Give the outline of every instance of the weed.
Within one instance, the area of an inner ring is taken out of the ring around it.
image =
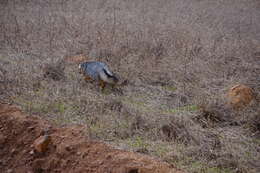
[[[141,138],[143,137],[138,136],[133,139],[130,139],[128,145],[131,147],[136,149],[137,150],[148,150],[148,146],[149,148],[150,144],[146,143],[145,139]]]
[[[186,106],[180,107],[173,109],[171,109],[163,111],[165,113],[171,113],[186,112],[193,112],[198,110],[198,106],[196,105],[190,105]]]
[[[177,89],[177,87],[168,85],[164,85],[166,86],[163,86],[163,90],[164,89],[168,91],[175,92]]]

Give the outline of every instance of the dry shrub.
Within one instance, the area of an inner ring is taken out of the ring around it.
[[[162,132],[164,135],[166,140],[169,141],[173,140],[177,142],[184,143],[182,144],[188,145],[195,144],[195,145],[199,143],[198,139],[196,139],[196,135],[192,132],[191,125],[192,121],[191,123],[188,119],[174,117],[174,118],[171,119],[170,123],[162,126],[161,128]]]
[[[199,113],[192,118],[197,122],[204,128],[209,128],[217,126],[223,126],[226,124],[230,125],[231,123],[236,124],[234,121],[231,110],[224,102],[225,101],[218,99],[214,99],[216,100],[211,100],[210,102],[201,104],[199,107]]]
[[[259,136],[260,134],[260,116],[259,115],[256,115],[251,119],[251,123],[250,121],[252,131],[258,135],[253,135],[255,136]]]
[[[247,170],[247,168],[234,156],[230,153],[223,153],[223,154],[218,156],[216,160],[216,166],[223,169],[231,169],[235,170],[236,173],[246,173],[244,172],[248,173],[255,172],[253,171]]]
[[[200,142],[199,140],[199,145],[190,145],[184,152],[187,157],[192,157],[194,161],[195,160],[201,160],[202,158],[207,160],[208,162],[213,161],[214,161],[219,157],[218,154],[219,153],[221,152],[221,146],[222,146],[220,138],[215,134],[211,132],[204,132],[203,137],[203,139],[202,137]]]
[[[256,122],[252,124],[254,124],[254,128],[257,132],[258,131],[259,134],[260,128],[260,121],[259,116],[258,116],[255,121]]]
[[[2,67],[0,67],[0,98],[2,101],[6,99],[4,98],[8,98],[8,93],[5,92],[10,92],[12,82],[9,78],[8,80],[6,75],[7,73],[7,71]],[[7,97],[6,95],[7,93]]]
[[[60,62],[59,62],[52,64],[46,64],[43,68],[43,74],[44,72],[43,76],[44,78],[48,78],[53,80],[56,81],[64,80],[65,79],[65,75],[64,71],[65,69],[64,62],[62,61]]]
[[[134,118],[132,123],[131,124],[131,129],[133,132],[146,130],[146,132],[149,128],[149,124],[148,126],[147,123],[145,119],[141,116],[140,115],[136,115]]]
[[[120,113],[125,110],[122,109],[124,108],[122,102],[116,100],[113,100],[109,101],[110,102],[104,104],[104,108],[107,109],[112,110],[110,111],[115,111]]]

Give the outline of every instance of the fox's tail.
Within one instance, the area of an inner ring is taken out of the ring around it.
[[[114,83],[118,83],[119,79],[115,76],[114,75],[110,77],[113,79]]]
[[[108,78],[113,80],[113,83],[118,83],[119,79],[113,74],[109,71],[105,69],[103,69],[104,73],[106,74]]]

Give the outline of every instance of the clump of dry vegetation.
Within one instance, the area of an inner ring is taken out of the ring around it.
[[[52,0],[42,1],[32,0],[27,1],[15,0],[11,1],[2,1],[0,7],[0,100],[16,103],[29,113],[38,115],[48,119],[59,125],[80,124],[86,125],[92,138],[98,139],[120,148],[145,153],[164,160],[190,172],[260,172],[259,131],[259,99],[255,99],[251,104],[242,110],[232,110],[226,103],[225,95],[230,87],[241,83],[250,87],[259,96],[260,84],[260,65],[259,61],[260,43],[259,33],[260,29],[260,3],[256,0],[245,1],[241,0],[220,1],[203,0],[199,1],[171,0],[158,1],[152,0],[136,1],[72,0]],[[78,73],[77,63],[66,63],[66,58],[77,55],[85,55],[88,60],[97,60],[106,62],[120,78],[127,79],[127,84],[114,91],[108,89],[102,94],[94,83],[86,83]]]

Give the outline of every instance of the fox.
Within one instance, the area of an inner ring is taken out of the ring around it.
[[[99,61],[91,61],[89,62],[83,62],[79,64],[79,68],[81,75],[82,73],[85,78],[85,81],[94,80],[94,81],[98,81],[102,91],[104,90],[107,85],[107,84],[111,84],[114,88],[116,86],[119,81],[119,79],[110,71],[108,66],[104,63]]]

